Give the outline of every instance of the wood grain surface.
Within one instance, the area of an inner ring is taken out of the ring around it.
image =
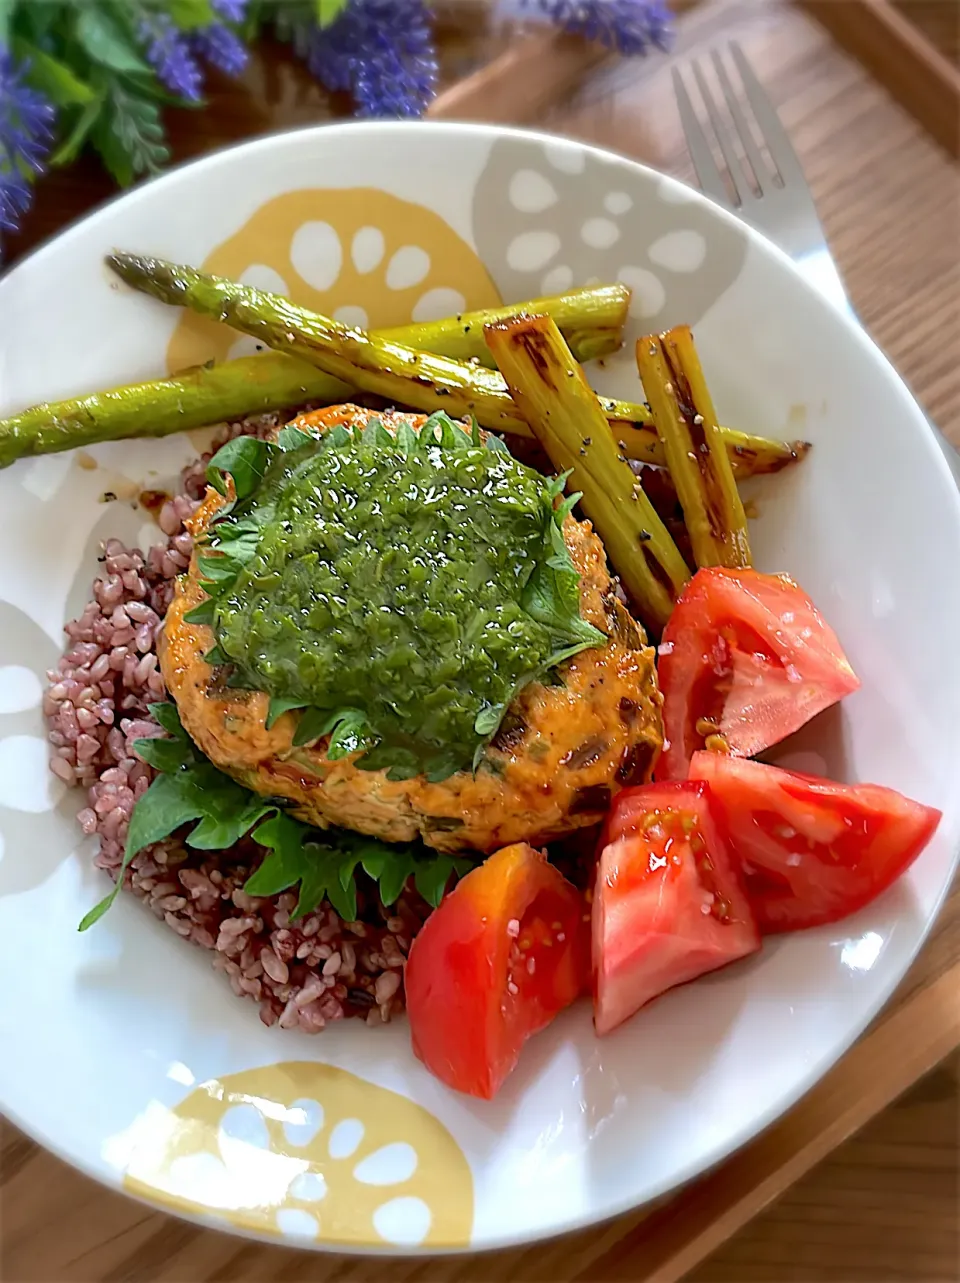
[[[656,1210],[523,1251],[424,1263],[321,1256],[247,1242],[178,1221],[101,1188],[39,1149],[8,1124],[0,1128],[0,1278],[9,1283],[207,1283],[307,1279],[331,1283],[484,1283],[492,1279],[557,1283],[688,1279],[697,1283],[882,1283],[947,1283],[960,1277],[957,1206],[960,1116],[956,1047],[960,1040],[960,890],[954,889],[925,948],[890,1006],[864,1038],[794,1110],[734,1158]],[[960,174],[945,152],[814,20],[794,8],[752,2],[704,4],[684,16],[677,57],[735,35],[772,93],[804,163],[830,242],[859,315],[948,436],[960,443]],[[588,55],[578,69],[575,93],[567,71],[552,63],[548,73],[562,87],[559,107],[532,84],[502,86],[496,93],[497,119],[532,120],[615,149],[685,178],[692,175],[672,101],[667,60],[618,67]],[[320,117],[337,109],[269,48],[252,69],[242,90],[225,87],[212,110],[175,127],[178,156],[194,155],[231,138]],[[108,193],[93,164],[51,181],[18,248],[23,250]],[[439,106],[443,113],[480,116],[491,85],[478,98],[460,87]],[[449,42],[448,79],[457,81],[477,60],[477,44]],[[545,64],[546,47],[528,65]]]

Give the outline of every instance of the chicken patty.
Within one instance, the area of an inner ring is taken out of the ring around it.
[[[608,644],[580,652],[557,669],[555,684],[528,683],[512,704],[474,774],[464,770],[434,783],[421,776],[403,780],[388,780],[386,772],[360,769],[356,756],[329,760],[326,737],[305,748],[292,746],[297,715],[286,712],[267,730],[268,695],[226,687],[222,672],[203,659],[215,642],[211,628],[184,618],[204,598],[195,558],[180,581],[165,620],[160,645],[161,670],[190,737],[216,765],[255,792],[283,800],[297,817],[320,827],[336,825],[396,842],[419,839],[441,851],[475,850],[486,853],[515,842],[543,843],[602,820],[614,791],[649,780],[662,744],[661,707],[652,647],[617,596],[603,547],[589,523],[567,516],[562,534],[580,578],[581,615],[608,635]],[[339,406],[294,419],[295,425],[321,432],[339,423],[365,423],[373,412],[354,406]],[[190,523],[195,538],[201,536],[225,500],[211,489]],[[404,420],[417,432],[426,416],[389,411],[377,415],[391,432]]]

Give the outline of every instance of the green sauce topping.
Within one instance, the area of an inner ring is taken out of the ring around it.
[[[211,661],[231,665],[230,685],[265,691],[272,697],[271,720],[288,709],[302,709],[295,742],[306,743],[331,732],[330,757],[363,751],[359,764],[367,769],[388,768],[393,779],[422,773],[437,780],[477,762],[518,690],[572,654],[606,639],[579,615],[579,580],[559,530],[576,497],[556,506],[565,478],[550,481],[514,460],[499,441],[468,436],[443,414],[433,416],[419,436],[405,424],[394,438],[376,419],[363,432],[337,428],[316,439],[286,428],[276,447],[247,437],[230,443],[211,461],[209,478],[224,493],[223,473],[233,475],[238,498],[213,526],[199,565],[210,598],[189,617],[211,623],[217,642]]]

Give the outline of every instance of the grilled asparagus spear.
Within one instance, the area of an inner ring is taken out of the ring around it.
[[[316,365],[353,386],[431,412],[439,407],[454,414],[474,414],[485,428],[527,436],[531,433],[525,421],[517,416],[502,378],[494,372],[438,356],[421,354],[388,338],[365,334],[299,308],[278,296],[157,260],[127,254],[110,255],[106,261],[128,283],[167,302],[210,315]],[[646,406],[600,397],[600,403],[626,456],[662,464],[665,460]],[[783,443],[731,432],[730,451],[739,475],[776,470],[802,456],[804,443]]]
[[[351,388],[306,362],[281,352],[266,351],[260,355],[192,368],[165,379],[115,389],[58,403],[37,405],[0,423],[0,468],[19,458],[132,437],[154,437],[314,401],[333,402],[348,397]],[[618,348],[630,292],[620,285],[587,288],[540,300],[538,305],[555,317],[582,359],[591,359]],[[484,324],[516,309],[486,309],[441,320],[384,331],[389,336],[412,347],[464,359],[476,356],[493,365],[483,337]]]
[[[755,475],[775,473],[803,459],[811,448],[810,443],[802,440],[782,441],[762,437],[721,425],[720,430],[736,477],[739,481]],[[618,417],[617,409],[622,403],[599,396],[598,400],[607,417],[614,436],[621,444],[621,452],[628,458],[659,466],[666,466],[666,458],[648,406],[643,406],[643,419],[625,420]]]
[[[429,413],[441,408],[454,417],[474,416],[485,429],[529,436],[531,431],[519,416],[501,376],[491,369],[414,349],[384,336],[370,334],[293,305],[286,298],[165,261],[124,253],[107,256],[107,263],[125,282],[160,300],[221,321],[275,349],[299,357],[349,386]],[[637,417],[626,405],[617,411],[626,419]],[[639,406],[635,414],[646,413]]]
[[[684,515],[684,521],[698,566],[748,567],[751,563],[746,517],[691,332],[688,326],[678,326],[660,335],[647,335],[636,342],[636,359],[646,395]]]
[[[690,573],[672,538],[615,443],[594,393],[551,317],[521,315],[487,326],[486,339],[515,400],[558,471],[571,471],[571,486],[582,491],[581,506],[601,537],[624,586],[652,630],[661,631]]]
[[[630,296],[630,289],[618,284],[582,288],[523,304],[480,310],[432,322],[412,324],[379,331],[383,335],[403,344],[463,361],[475,359],[492,369],[494,364],[483,337],[483,325],[514,313],[518,306],[552,315],[580,362],[605,356],[620,349]]]

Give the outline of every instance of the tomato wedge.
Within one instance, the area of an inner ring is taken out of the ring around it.
[[[451,1088],[485,1099],[491,1099],[517,1063],[524,1041],[550,1023],[556,1015],[589,987],[589,917],[582,894],[538,851],[523,843],[501,849],[464,877],[427,920],[411,947],[405,975],[406,1001],[414,1052],[430,1071]]]
[[[742,883],[712,809],[707,786],[698,782],[673,782],[628,789],[617,795],[603,835],[592,910],[592,946],[595,1024],[598,1035],[610,1032],[646,1003],[666,990],[756,951],[761,941]]]
[[[690,758],[714,735],[735,755],[751,757],[800,728],[812,717],[860,686],[834,634],[804,592],[786,576],[717,567],[700,569],[680,597],[663,633],[658,672],[663,697],[664,749],[655,772],[657,779],[686,779]]]
[[[732,851],[745,873],[748,896],[763,933],[792,931],[837,921],[863,907],[891,885],[917,857],[934,834],[942,813],[909,799],[894,790],[870,784],[842,784],[758,763],[700,751],[692,760],[691,775],[708,783],[714,803],[728,830]]]

